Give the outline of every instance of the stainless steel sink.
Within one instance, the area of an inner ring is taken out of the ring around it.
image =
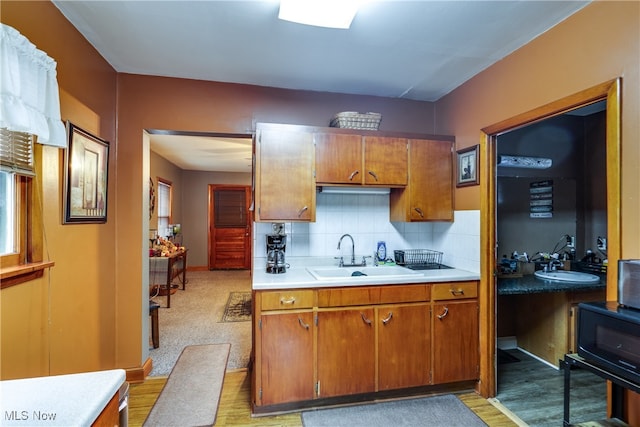
[[[366,266],[364,267],[307,267],[307,271],[317,280],[358,280],[360,281],[369,279],[382,277],[387,278],[393,278],[412,277],[418,275],[422,275],[422,273],[398,266]]]
[[[597,276],[592,274],[580,272],[572,271],[559,270],[555,271],[551,271],[545,272],[540,270],[533,272],[535,276],[541,279],[559,282],[582,283],[598,283],[601,279]]]

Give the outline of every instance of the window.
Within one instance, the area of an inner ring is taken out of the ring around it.
[[[172,210],[171,208],[172,204],[172,182],[158,178],[157,204],[158,208],[158,235],[167,237],[172,235],[172,230],[169,229],[169,224],[171,224]]]
[[[28,247],[26,239],[29,220],[29,201],[31,190],[31,178],[34,174],[33,155],[33,137],[27,133],[10,131],[3,128],[0,132],[0,251],[3,265],[13,265],[27,262],[27,253]]]
[[[29,133],[15,132],[0,128],[0,265],[2,272],[2,289],[41,276],[43,269],[54,264],[50,262],[42,263],[42,236],[41,223],[36,220],[41,217],[41,208],[37,198],[35,165],[41,155],[41,149],[34,150],[33,137]]]

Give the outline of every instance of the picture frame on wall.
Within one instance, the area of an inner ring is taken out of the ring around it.
[[[456,187],[462,187],[479,184],[478,162],[479,150],[479,145],[474,146],[463,149],[457,151],[457,174]]]
[[[65,153],[64,209],[63,224],[86,223],[106,223],[107,215],[108,164],[109,156],[109,142],[93,135],[68,121],[66,123],[68,142],[68,146]]]

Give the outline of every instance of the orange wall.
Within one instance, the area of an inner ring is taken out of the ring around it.
[[[275,122],[327,126],[332,116],[338,111],[377,111],[384,115],[379,129],[424,133],[433,133],[433,103],[385,98],[287,90],[236,84],[124,74],[118,74],[118,114],[120,118],[118,133],[118,164],[117,211],[119,236],[143,236],[147,243],[148,218],[141,196],[148,180],[144,173],[145,152],[142,135],[145,129],[155,129],[244,134],[251,134],[257,122]],[[139,288],[129,287],[121,290],[125,295],[118,299],[117,318],[119,330],[128,328],[129,334],[118,334],[118,366],[127,366],[146,357],[147,348],[140,349],[142,295]],[[117,283],[141,283],[143,251],[129,240],[118,240]]]
[[[481,129],[575,93],[622,76],[622,166],[622,257],[640,258],[640,185],[640,169],[636,166],[640,160],[640,96],[640,2],[596,1],[530,43],[473,78],[436,103],[437,126],[436,133],[456,135],[457,149],[478,144]],[[458,189],[456,193],[456,209],[480,209],[480,186]]]
[[[44,257],[55,261],[55,266],[45,273],[43,278],[2,290],[1,299],[1,379],[17,378],[87,371],[114,367],[116,350],[115,308],[116,302],[115,277],[115,211],[113,193],[115,189],[115,151],[116,73],[77,32],[50,2],[15,2],[2,0],[1,21],[17,29],[39,48],[57,61],[58,80],[61,91],[61,111],[63,120],[67,120],[111,142],[109,187],[108,222],[102,225],[62,225],[62,192],[63,150],[46,146],[42,150],[41,188],[44,217],[45,244]]]

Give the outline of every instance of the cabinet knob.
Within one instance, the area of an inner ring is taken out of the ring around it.
[[[451,294],[454,296],[463,296],[464,294],[464,290],[462,289],[450,289]]]
[[[442,319],[448,315],[448,307],[444,307],[444,312],[441,314],[437,315],[438,319],[442,320]]]
[[[280,304],[285,305],[292,305],[295,303],[296,299],[294,296],[288,298],[282,297],[280,300]]]
[[[349,180],[352,181],[355,176],[359,174],[359,170],[356,170],[352,172],[349,177]]]
[[[300,326],[301,326],[305,329],[308,330],[310,326],[304,322],[300,316],[298,318]]]
[[[382,319],[382,323],[385,325],[392,319],[393,315],[393,313],[391,312],[389,312],[386,318]]]
[[[300,218],[303,213],[307,210],[309,209],[307,208],[309,207],[305,206],[301,209],[300,209],[297,216]]]
[[[424,217],[423,211],[420,208],[416,207],[413,209],[419,214],[421,218],[425,218]]]
[[[378,177],[376,173],[373,171],[368,171],[369,175],[370,175],[376,180],[374,181],[378,181]]]
[[[361,315],[362,320],[368,325],[371,325],[372,323],[372,321],[367,318],[364,313],[360,313]]]

